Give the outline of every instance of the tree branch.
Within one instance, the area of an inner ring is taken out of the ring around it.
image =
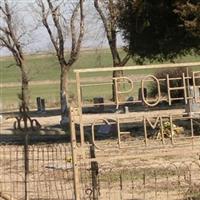
[[[77,13],[79,8],[80,4],[77,4],[74,9],[70,20],[71,34],[71,42],[72,40],[71,49],[71,53],[70,58],[72,58],[75,53],[76,45],[76,28],[74,23],[76,16]]]
[[[8,29],[6,28],[0,27],[0,31],[1,31],[5,34],[9,34],[10,36],[10,33]]]
[[[84,34],[84,21],[83,6],[83,0],[80,0],[80,24],[79,28],[80,26],[78,41],[77,39],[76,53],[80,51],[80,48],[81,44]]]
[[[5,16],[6,16],[6,13],[2,6],[0,6],[0,9]]]
[[[96,9],[100,16],[103,23],[110,49],[112,54],[113,60],[113,65],[116,66],[124,66],[128,61],[130,57],[127,55],[121,60],[118,50],[117,45],[117,17],[118,9],[114,3],[114,1],[113,0],[109,0],[108,4],[106,4],[106,8],[108,11],[109,12],[107,16],[104,13],[102,9],[99,4],[99,0],[94,0],[94,5]]]
[[[74,10],[73,11],[70,22],[71,30],[72,43],[71,50],[70,58],[68,64],[71,65],[76,61],[80,51],[80,49],[84,34],[84,22],[83,5],[83,0],[79,0],[81,1],[76,5]],[[75,21],[77,13],[79,8],[80,8],[80,17],[79,30],[79,34],[77,38],[76,37],[76,32]]]
[[[10,50],[13,55],[14,58],[18,66],[21,67],[21,61],[18,55],[18,53],[14,47],[8,42],[10,41],[8,41],[2,36],[0,36],[0,41],[1,41],[0,45],[1,47],[5,47],[9,50]]]
[[[107,19],[99,5],[99,0],[94,0],[94,5],[101,18],[106,32],[108,40],[110,40],[111,42],[112,38],[110,32],[112,31],[109,30],[110,28],[108,24]]]
[[[8,27],[9,34],[7,34],[6,33],[7,37],[9,35],[10,38],[12,39],[14,47],[16,48],[16,52],[17,54],[18,60],[24,59],[23,56],[23,55],[20,43],[17,39],[15,35],[14,30],[15,30],[12,25],[12,17],[11,15],[9,6],[7,0],[4,0],[5,10],[6,15],[5,16],[5,20]]]
[[[84,22],[83,5],[83,1],[85,0],[80,0],[80,2],[76,4],[76,5],[73,11],[70,19],[71,35],[71,49],[70,56],[68,60],[64,57],[64,47],[65,41],[64,36],[66,29],[66,25],[62,24],[62,23],[64,19],[64,23],[66,22],[66,18],[63,19],[64,16],[61,13],[60,8],[61,10],[61,5],[64,1],[55,6],[52,0],[46,0],[49,10],[49,14],[51,15],[53,22],[53,24],[56,30],[56,36],[53,36],[53,34],[50,28],[50,26],[48,22],[45,6],[43,0],[38,0],[38,5],[41,9],[42,15],[42,21],[48,32],[57,54],[57,56],[61,66],[69,69],[73,63],[77,60],[80,50],[81,44],[83,39],[84,31]],[[75,21],[75,20],[80,7],[80,16],[79,31],[78,36],[76,35],[77,29]]]
[[[131,57],[129,53],[127,53],[123,59],[122,59],[120,64],[121,66],[125,66],[129,60],[130,58]]]
[[[60,60],[65,63],[64,54],[64,39],[61,25],[60,24],[59,20],[60,12],[59,14],[60,5],[58,5],[58,6],[54,8],[53,4],[52,4],[51,0],[47,0],[48,4],[48,5],[50,9],[54,24],[56,28],[58,37],[59,48],[58,48]]]
[[[37,5],[41,8],[42,16],[41,14],[42,20],[42,22],[45,27],[46,28],[49,35],[51,41],[56,51],[57,57],[59,53],[59,48],[57,44],[56,40],[53,35],[52,31],[50,27],[47,19],[48,17],[48,10],[47,13],[44,5],[44,4],[42,0],[38,0],[37,3]]]

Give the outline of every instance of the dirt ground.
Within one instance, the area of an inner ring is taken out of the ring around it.
[[[36,110],[30,112],[30,115],[31,119],[36,119],[39,123],[41,125],[41,129],[40,133],[45,135],[45,131],[48,132],[52,133],[50,134],[58,133],[62,134],[65,132],[61,129],[60,124],[61,117],[60,119],[60,117],[59,110],[57,109],[52,109],[42,113],[35,111]],[[10,112],[8,113],[4,113],[0,122],[0,134],[12,134],[14,133],[13,129],[14,125],[15,120],[16,122],[16,117],[19,116],[17,112]]]
[[[183,199],[189,187],[193,187],[192,183],[200,184],[200,137],[192,138],[180,137],[174,138],[174,143],[172,146],[170,138],[166,138],[164,144],[158,139],[149,138],[146,146],[142,137],[121,137],[121,149],[118,148],[118,140],[115,138],[103,140],[98,140],[97,145],[101,148],[96,150],[96,161],[98,161],[100,177],[100,199],[104,200],[111,199],[141,200],[160,199],[164,200]],[[34,180],[30,186],[32,191],[37,191],[39,197],[47,191],[50,197],[52,191],[55,198],[64,200],[64,196],[74,196],[69,192],[73,192],[70,188],[72,183],[66,185],[66,172],[62,170],[60,166],[66,166],[62,164],[67,160],[65,154],[57,152],[62,152],[58,146],[54,146],[55,153],[45,150],[38,150],[36,145],[31,153],[30,161],[34,163],[33,168],[35,171],[31,173],[31,180]],[[58,110],[51,110],[45,113],[30,112],[32,119],[36,119],[42,126],[41,134],[51,133],[52,134],[62,134],[66,133],[60,127],[60,116]],[[90,155],[90,147],[86,144],[84,150],[85,154],[80,154],[78,158],[81,175],[82,186],[82,199],[86,198],[86,190],[92,189],[89,171],[91,167],[91,163],[87,160]],[[13,124],[15,120],[16,113],[5,113],[1,125],[1,134],[13,134]],[[24,154],[20,154],[12,154],[18,164],[15,165],[13,161],[13,170],[16,166],[20,170],[24,163],[18,163],[18,156]],[[14,192],[20,196],[20,192],[24,189],[18,188]],[[7,159],[4,154],[5,150],[3,149],[0,158]],[[4,175],[3,179],[10,179],[11,175],[9,169],[8,177]],[[20,178],[16,178],[15,183],[24,182]],[[45,190],[38,190],[38,182]],[[45,174],[44,180],[38,174]],[[188,182],[188,177],[192,176],[192,181]],[[9,182],[11,189],[14,182]],[[47,154],[43,159],[43,153]],[[3,166],[7,169],[7,163]],[[80,147],[79,151],[84,151]],[[12,148],[8,150],[12,153]],[[42,163],[38,165],[38,160]],[[48,161],[44,159],[48,157]],[[52,177],[51,181],[48,177]]]

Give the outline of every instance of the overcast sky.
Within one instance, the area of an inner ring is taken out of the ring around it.
[[[25,51],[28,53],[35,53],[47,51],[51,51],[53,48],[50,41],[48,34],[43,26],[42,28],[42,26],[33,31],[34,27],[35,27],[37,22],[35,14],[31,7],[34,6],[34,0],[9,0],[9,2],[16,3],[19,8],[17,13],[19,22],[19,24],[21,20],[26,26],[29,31],[29,36],[31,37],[26,38],[28,41],[25,47]],[[93,6],[93,2],[92,0],[88,0],[85,4],[85,35],[83,44],[82,48],[95,48],[108,47],[107,42],[102,24],[97,13],[96,12]],[[7,55],[10,53],[5,49],[1,49],[0,52],[1,51],[0,55]],[[71,43],[70,42],[70,37],[69,37],[66,43],[66,48],[70,48]],[[122,44],[121,38],[119,36],[118,38],[119,44]],[[64,0],[67,1],[72,2],[76,0]]]

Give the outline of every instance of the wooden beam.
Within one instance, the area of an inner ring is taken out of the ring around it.
[[[166,64],[160,64],[144,65],[127,66],[123,67],[115,67],[99,68],[82,69],[77,69],[73,71],[76,73],[80,73],[97,72],[104,72],[113,71],[130,70],[136,70],[153,69],[169,68],[186,67],[193,67],[200,66],[200,62],[192,62],[190,63],[186,63]]]

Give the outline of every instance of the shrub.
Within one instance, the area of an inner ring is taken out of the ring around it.
[[[188,189],[188,190],[185,195],[186,197],[185,196],[184,200],[199,200],[200,198],[200,190],[199,185],[196,185],[192,187]]]
[[[160,70],[153,75],[159,79],[164,79],[166,80],[160,81],[160,87],[162,96],[167,96],[168,92],[167,85],[167,79],[166,81],[167,74],[168,74],[170,78],[176,78],[180,77],[181,79],[183,73],[184,73],[186,77],[187,73],[187,69],[185,68],[174,68],[172,69],[168,69]],[[171,91],[171,97],[174,98],[184,97],[184,91],[182,90],[173,90],[175,91]],[[175,87],[179,87],[183,86],[183,82],[182,79],[178,80],[171,80],[170,82],[170,86],[171,88]],[[156,96],[158,91],[157,89],[157,85],[152,83],[151,84],[150,89],[151,87],[150,94],[152,96]],[[189,76],[192,77],[192,72],[193,71],[189,70]],[[189,82],[190,85],[194,84],[193,83],[192,79],[190,79]],[[196,80],[197,84],[200,84],[200,79]],[[186,83],[187,85],[187,80]]]

